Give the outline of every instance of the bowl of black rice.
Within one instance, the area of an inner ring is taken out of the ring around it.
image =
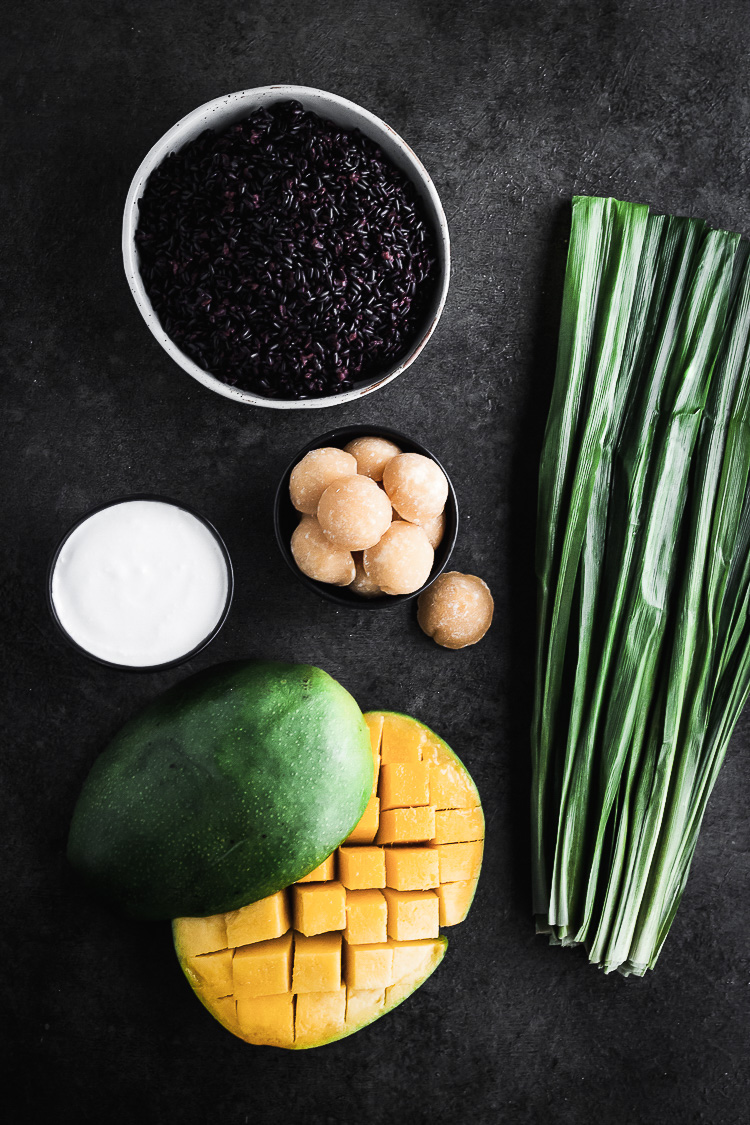
[[[412,150],[389,126],[368,111],[336,95],[308,87],[278,85],[242,91],[208,102],[183,118],[154,145],[135,174],[127,199],[123,225],[123,261],[131,291],[149,329],[171,358],[206,387],[238,402],[278,409],[327,407],[355,400],[394,380],[416,359],[434,331],[445,303],[450,273],[450,246],[446,218],[431,178]]]

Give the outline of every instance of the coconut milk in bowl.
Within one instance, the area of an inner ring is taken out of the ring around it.
[[[102,663],[126,669],[151,670],[177,664],[200,651],[217,634],[228,614],[233,588],[232,566],[224,543],[210,523],[187,507],[159,497],[139,496],[111,502],[87,514],[64,537],[53,557],[48,584],[48,601],[54,619],[68,641],[80,651]]]

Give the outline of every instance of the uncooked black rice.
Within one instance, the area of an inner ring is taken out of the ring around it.
[[[177,153],[170,154],[151,174],[140,202],[136,239],[145,289],[167,335],[202,368],[225,383],[271,398],[294,399],[336,394],[382,372],[407,353],[429,307],[436,283],[435,238],[413,185],[360,130],[346,131],[291,101],[258,111],[221,134],[208,129]]]

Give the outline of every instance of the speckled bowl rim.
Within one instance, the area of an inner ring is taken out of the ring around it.
[[[166,496],[149,493],[139,493],[115,497],[86,511],[68,528],[56,545],[47,568],[46,599],[50,615],[60,634],[70,647],[88,659],[100,665],[122,671],[138,673],[163,671],[184,664],[204,650],[215,638],[224,626],[232,605],[234,589],[234,573],[230,555],[222,537],[214,525],[204,516],[189,504]],[[211,533],[220,549],[226,566],[227,578],[227,593],[224,607],[217,622],[208,635],[188,652],[170,661],[154,665],[127,665],[109,661],[92,653],[77,642],[67,631],[59,618],[52,595],[52,584],[55,568],[61,552],[71,535],[87,520],[107,508],[135,501],[159,502],[181,509],[199,520]]]
[[[458,534],[459,514],[457,498],[450,476],[438,458],[429,449],[407,434],[379,425],[353,424],[332,430],[314,439],[297,452],[282,475],[274,499],[274,529],[278,545],[286,564],[301,583],[322,597],[343,608],[370,610],[393,608],[417,597],[434,582],[447,566],[453,551]],[[289,479],[294,466],[311,450],[329,445],[341,448],[350,441],[359,436],[377,436],[387,438],[402,448],[403,452],[418,452],[430,458],[442,469],[448,482],[448,498],[446,502],[446,525],[443,538],[435,551],[435,560],[427,581],[418,589],[409,594],[385,595],[369,598],[353,593],[346,587],[340,587],[314,580],[302,573],[293,558],[290,544],[291,528],[299,519],[300,515],[293,507],[289,493]]]
[[[450,242],[446,217],[432,179],[414,152],[394,130],[371,112],[340,96],[312,87],[292,85],[270,85],[236,92],[207,102],[182,118],[151,148],[135,173],[126,199],[122,232],[122,251],[126,277],[137,307],[158,343],[183,370],[212,391],[241,403],[278,410],[327,408],[356,401],[393,381],[409,367],[419,355],[434,332],[445,305],[450,279]],[[437,236],[437,251],[440,276],[431,310],[426,314],[424,327],[407,354],[395,366],[348,391],[319,398],[291,400],[270,399],[226,384],[200,367],[178,348],[162,327],[146,293],[139,269],[135,236],[138,220],[138,203],[150,174],[169,153],[179,149],[212,124],[223,128],[264,106],[291,99],[301,102],[302,106],[349,128],[356,127],[381,146],[386,155],[411,179],[427,209]]]

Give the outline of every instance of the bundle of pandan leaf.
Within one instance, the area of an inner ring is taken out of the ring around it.
[[[539,603],[532,792],[534,906],[538,927],[555,942],[584,945],[591,961],[606,970],[642,975],[657,959],[682,896],[706,804],[750,686],[750,277],[747,243],[736,234],[708,228],[703,221],[650,214],[648,207],[593,197],[576,197],[573,210],[555,382],[541,460],[537,552]]]

